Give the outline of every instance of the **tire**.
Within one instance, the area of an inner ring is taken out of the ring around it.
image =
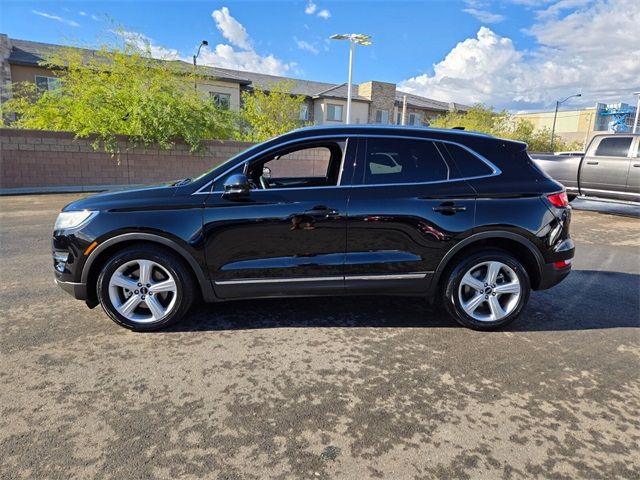
[[[194,282],[190,271],[183,260],[171,251],[161,247],[142,245],[125,248],[112,256],[103,267],[99,275],[96,288],[99,302],[106,313],[114,322],[126,328],[136,331],[153,331],[162,329],[182,319],[188,312],[194,300]],[[141,276],[147,279],[143,284]]]
[[[470,253],[459,261],[450,272],[447,278],[443,294],[443,304],[448,313],[463,326],[477,330],[486,331],[498,329],[511,323],[519,316],[528,301],[530,293],[530,280],[526,270],[519,260],[504,250],[493,249]],[[488,282],[493,277],[494,283]]]

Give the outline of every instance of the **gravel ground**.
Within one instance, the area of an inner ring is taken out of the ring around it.
[[[1,196],[0,200],[0,478],[299,478],[340,479],[381,478],[586,478],[591,479],[640,478],[640,221],[637,207],[608,205],[601,214],[593,202],[578,202],[572,229],[578,250],[571,277],[553,290],[534,293],[522,318],[505,332],[480,333],[464,329],[416,299],[382,297],[246,301],[196,307],[187,321],[168,332],[139,335],[116,326],[98,308],[91,310],[53,285],[50,238],[52,224],[59,209],[76,195]]]

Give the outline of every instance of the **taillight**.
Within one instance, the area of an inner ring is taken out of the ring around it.
[[[562,269],[567,268],[571,266],[571,261],[570,259],[568,260],[563,260],[554,262],[554,264],[553,264],[556,269]]]
[[[556,207],[567,207],[569,204],[567,193],[565,191],[548,195],[547,197],[551,204]]]

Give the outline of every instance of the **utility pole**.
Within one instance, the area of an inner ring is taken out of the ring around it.
[[[402,116],[401,121],[401,125],[406,125],[406,116],[407,100],[407,96],[403,94]]]
[[[634,123],[632,133],[637,133],[638,131],[638,124],[640,108],[640,91],[636,92],[633,93],[638,97],[636,108]]]
[[[329,37],[334,40],[347,40],[350,42],[349,59],[348,74],[347,97],[346,125],[347,124],[351,123],[352,84],[353,61],[356,43],[358,45],[367,46],[372,44],[370,35],[362,34],[335,34]]]
[[[570,96],[565,98],[566,99],[556,101],[555,111],[554,113],[552,130],[551,135],[551,153],[553,153],[554,147],[554,142],[556,122],[558,110],[560,105],[565,102],[571,98],[577,97],[581,97],[581,94],[575,94]]]
[[[203,46],[208,46],[208,41],[206,40],[202,40],[195,55],[193,55],[194,78],[194,88],[197,92],[197,78],[195,77],[197,65],[197,59]]]

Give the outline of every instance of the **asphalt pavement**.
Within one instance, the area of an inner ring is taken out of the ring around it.
[[[572,228],[578,251],[570,277],[554,289],[534,293],[522,317],[504,332],[482,333],[464,329],[419,299],[372,297],[242,301],[197,307],[185,322],[166,332],[139,335],[114,325],[99,308],[90,310],[54,285],[50,252],[51,227],[60,208],[78,195],[34,195],[0,197],[0,478],[200,478],[245,479],[483,478],[640,479],[640,222],[637,207],[576,204]]]

